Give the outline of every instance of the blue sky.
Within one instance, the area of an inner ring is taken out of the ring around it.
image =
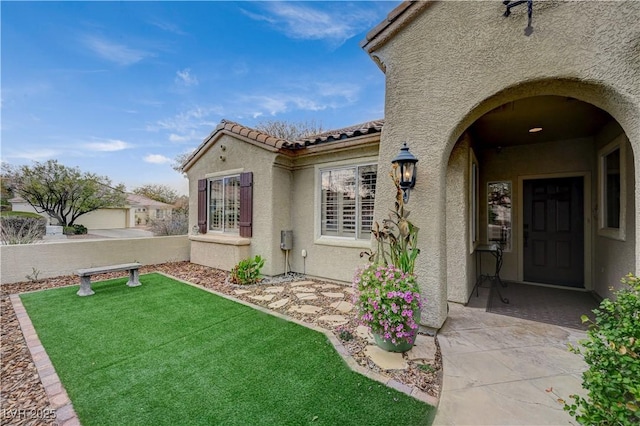
[[[247,2],[0,2],[1,14],[1,160],[15,165],[55,159],[68,166],[110,177],[114,183],[124,183],[129,190],[147,183],[167,184],[186,194],[186,180],[171,168],[173,158],[198,146],[223,118],[251,126],[264,120],[314,121],[327,130],[380,118],[384,115],[384,75],[358,44],[399,2]]]

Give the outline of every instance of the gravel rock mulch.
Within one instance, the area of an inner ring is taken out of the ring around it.
[[[320,295],[322,291],[345,292],[345,301],[352,302],[346,286],[317,291],[318,298],[308,302],[297,301],[295,288],[288,285],[291,281],[309,280],[298,274],[278,277],[253,286],[240,286],[228,283],[228,272],[187,262],[175,262],[164,264],[145,266],[140,269],[141,274],[158,271],[266,308],[311,324],[333,331],[358,364],[409,386],[414,386],[434,397],[439,398],[442,380],[442,363],[440,351],[436,341],[437,352],[435,361],[430,364],[431,368],[421,368],[418,362],[408,361],[409,368],[405,370],[382,370],[363,353],[364,349],[369,343],[355,332],[358,325],[354,311],[343,315],[349,322],[336,326],[318,319],[324,315],[337,313],[330,305],[340,300]],[[0,326],[2,367],[0,373],[0,389],[1,425],[40,425],[53,424],[55,420],[24,418],[29,416],[13,416],[11,410],[24,410],[27,414],[51,408],[24,339],[9,298],[11,294],[79,284],[78,276],[70,275],[30,282],[0,285]],[[311,304],[323,308],[318,314],[306,314],[290,312],[291,305]],[[284,290],[269,301],[252,300],[249,296],[274,294],[263,291],[272,286],[283,286]],[[289,297],[289,303],[278,309],[267,308],[271,302]],[[95,276],[92,281],[122,277],[122,273],[108,273]],[[331,284],[335,283],[313,279],[314,285]],[[252,290],[250,294],[236,294],[238,289]]]

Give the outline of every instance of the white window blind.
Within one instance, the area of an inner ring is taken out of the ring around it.
[[[239,228],[240,188],[240,182],[238,175],[209,180],[209,230],[221,232],[237,232]]]
[[[377,165],[365,165],[327,170],[321,171],[321,235],[364,239],[369,237],[373,220],[373,211],[377,169]]]

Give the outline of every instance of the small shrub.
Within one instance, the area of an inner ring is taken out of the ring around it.
[[[75,235],[76,231],[75,227],[73,226],[64,226],[63,229],[63,234],[66,235]]]
[[[88,232],[87,228],[84,225],[80,224],[76,224],[72,226],[74,229],[74,233],[77,235],[87,234]]]
[[[429,373],[431,373],[435,371],[435,368],[429,364],[420,364],[418,367],[420,370]]]
[[[149,224],[150,230],[157,236],[184,235],[188,233],[188,217],[187,213],[175,212],[169,218],[163,219],[150,219]]]
[[[42,238],[46,232],[46,219],[38,215],[36,217],[28,215],[9,215],[0,217],[0,238],[3,244],[31,244]]]
[[[34,267],[32,267],[32,273],[25,276],[25,278],[34,283],[36,283],[40,280],[39,279],[40,270],[39,270]]]
[[[593,322],[583,315],[582,321],[591,323],[585,340],[579,342],[581,348],[569,346],[572,352],[582,354],[589,368],[583,373],[583,387],[588,393],[586,398],[576,395],[570,395],[576,402],[572,404],[565,403],[564,407],[579,423],[587,425],[640,425],[640,278],[630,274],[621,280],[625,287],[614,293],[614,300],[604,299],[598,309],[594,309],[595,318]]]
[[[354,339],[354,336],[349,330],[345,329],[338,329],[339,333],[338,334],[339,338],[343,341],[350,341]]]
[[[259,255],[254,256],[256,257],[242,260],[233,268],[230,274],[230,279],[232,283],[244,285],[256,283],[261,279],[261,269],[264,265],[264,259]]]

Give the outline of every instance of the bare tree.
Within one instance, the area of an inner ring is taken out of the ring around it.
[[[266,120],[258,123],[255,127],[256,129],[269,135],[283,139],[292,141],[309,136],[318,134],[324,131],[321,124],[316,124],[315,120],[300,122],[291,122],[280,120]]]
[[[133,189],[133,193],[144,196],[153,200],[168,204],[174,204],[178,200],[179,196],[177,192],[172,188],[166,185],[160,184],[147,184]]]

